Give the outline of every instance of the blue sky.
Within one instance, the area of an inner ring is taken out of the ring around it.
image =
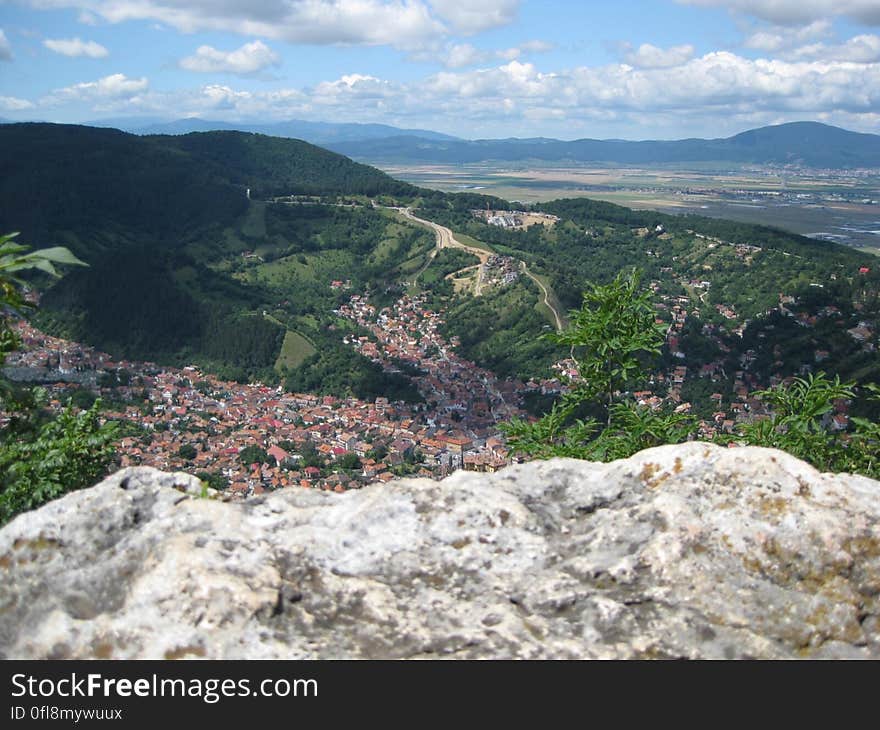
[[[70,122],[123,117],[180,118],[188,115],[223,121],[300,119],[383,123],[432,129],[468,138],[552,136],[645,139],[724,136],[764,124],[813,119],[860,131],[880,132],[880,0],[638,0],[634,2],[579,2],[507,0],[0,0],[0,117]]]

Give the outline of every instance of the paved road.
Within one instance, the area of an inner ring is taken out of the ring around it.
[[[480,261],[475,279],[474,296],[481,296],[485,265],[491,253],[485,250],[464,244],[457,240],[450,229],[434,222],[416,217],[409,208],[399,208],[398,210],[407,218],[430,228],[434,231],[437,237],[437,247],[430,257],[432,260],[436,255],[437,251],[444,248],[456,248],[464,250],[476,256]],[[425,266],[419,274],[424,270]]]
[[[464,244],[457,240],[450,229],[434,222],[416,217],[410,208],[394,208],[409,219],[426,226],[435,231],[437,238],[437,248],[431,255],[431,259],[435,256],[437,251],[445,247],[462,249],[478,257],[481,262],[477,272],[474,292],[475,296],[481,296],[483,277],[486,262],[492,254],[488,251]],[[561,331],[563,327],[563,322],[559,313],[550,301],[549,292],[546,286],[533,274],[528,269],[526,262],[520,261],[520,266],[523,273],[535,282],[543,293],[543,302],[553,314],[557,331]]]

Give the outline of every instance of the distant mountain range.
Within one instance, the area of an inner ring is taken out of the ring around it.
[[[257,133],[278,137],[299,139],[318,145],[399,137],[415,137],[432,141],[456,141],[460,138],[428,130],[400,128],[382,124],[315,122],[294,119],[273,123],[239,122],[234,123],[206,120],[199,118],[187,118],[170,121],[154,118],[142,117],[105,119],[86,122],[88,126],[116,128],[137,135],[177,135],[195,132],[218,131],[239,131]]]
[[[583,139],[568,141],[544,137],[468,140],[429,130],[400,128],[382,124],[315,122],[295,119],[278,122],[227,122],[188,118],[171,121],[154,117],[127,117],[96,120],[84,123],[90,126],[114,128],[137,135],[181,135],[193,132],[220,131],[239,131],[303,140],[367,163],[423,163],[454,164],[488,162],[511,162],[602,163],[632,165],[719,162],[753,164],[787,164],[824,168],[880,167],[880,135],[854,132],[817,122],[794,122],[749,130],[728,138],[636,141],[617,139]],[[0,119],[4,125],[12,120]]]
[[[793,164],[811,167],[838,168],[880,167],[880,136],[853,132],[816,122],[795,122],[751,130],[724,139],[688,139],[673,141],[639,141],[586,139],[567,141],[546,138],[479,140],[434,140],[413,135],[328,143],[327,147],[344,155],[367,162],[428,163],[470,163],[490,161],[515,162],[533,160],[552,162],[586,162],[639,165],[646,164],[716,162],[769,164]]]

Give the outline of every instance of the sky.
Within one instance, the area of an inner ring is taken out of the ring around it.
[[[762,125],[812,119],[862,132],[880,132],[880,0],[628,0],[621,2],[534,0],[0,0],[0,117],[12,121],[35,120],[71,123],[126,117],[170,120],[193,116],[227,122],[302,119],[315,121],[378,122],[400,127],[429,129],[471,139],[509,137],[660,139],[727,136]]]

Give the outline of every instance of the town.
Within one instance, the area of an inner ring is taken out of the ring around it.
[[[11,380],[37,382],[45,388],[50,408],[58,412],[70,398],[85,408],[97,397],[103,398],[105,417],[124,424],[117,451],[120,466],[143,465],[195,473],[231,498],[242,498],[289,486],[342,491],[409,475],[439,479],[456,470],[496,471],[519,458],[507,446],[498,424],[512,417],[529,417],[523,405],[525,394],[560,395],[579,379],[576,361],[568,357],[552,365],[553,377],[529,380],[503,379],[456,354],[457,337],[446,340],[440,333],[444,314],[426,307],[426,296],[403,296],[390,306],[379,309],[363,294],[354,294],[333,313],[357,326],[356,333],[342,334],[344,343],[390,372],[404,372],[416,386],[424,402],[410,404],[379,397],[373,401],[285,392],[283,387],[222,381],[194,366],[175,368],[117,359],[87,346],[52,337],[23,321],[17,325],[22,347],[6,361],[5,372]],[[680,344],[690,316],[698,316],[711,280],[686,280],[664,267],[661,280],[647,282],[655,294],[658,323],[668,324],[666,346],[673,365],[654,371],[647,386],[631,395],[642,406],[688,412],[695,410],[685,387],[697,380],[708,386],[711,415],[701,408],[698,436],[710,440],[734,433],[737,424],[769,416],[765,403],[749,394],[790,379],[778,373],[762,379],[751,368],[757,353],[747,348],[739,357],[739,367],[731,374],[724,371],[725,336],[743,334],[745,324],[729,304],[715,305],[720,322],[703,324],[701,334],[717,347],[719,359],[692,366]],[[797,310],[795,298],[781,293],[776,311],[808,329],[824,319],[841,317],[835,306],[811,315]],[[861,320],[845,332],[866,351],[873,351],[876,332],[872,324]],[[518,272],[506,257],[493,256],[488,270],[497,269],[502,286]],[[841,402],[828,418],[828,427],[841,431],[848,426],[847,403]],[[735,245],[735,255],[743,260],[761,253],[760,246]],[[803,363],[801,374],[813,371],[830,353],[817,348],[812,363]],[[331,288],[350,289],[350,282],[332,281]],[[726,243],[719,239],[705,239],[710,248]],[[681,295],[664,293],[680,287]],[[724,394],[720,382],[732,385]]]

